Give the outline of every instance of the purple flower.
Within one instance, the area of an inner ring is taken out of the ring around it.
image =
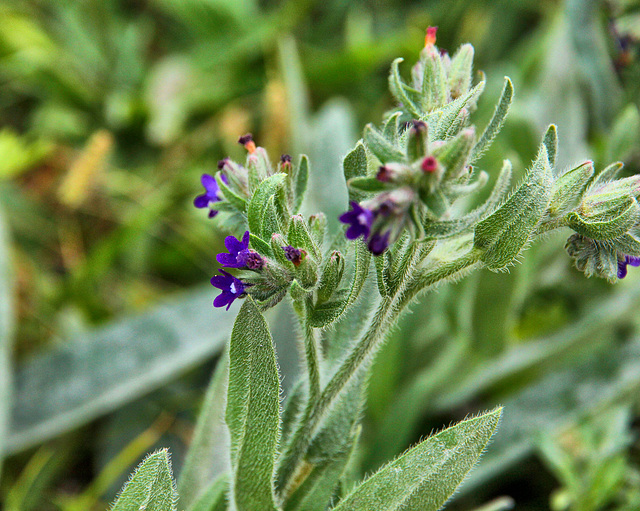
[[[220,189],[217,182],[214,177],[208,174],[203,174],[201,177],[201,181],[202,185],[205,189],[205,193],[196,197],[194,200],[194,204],[196,208],[201,208],[210,207],[209,218],[213,218],[219,212],[211,208],[212,204],[223,199],[220,193]],[[221,175],[222,181],[226,184],[228,184],[227,176]]]
[[[385,232],[387,233],[382,234],[378,232],[374,233],[371,237],[368,242],[368,249],[376,256],[380,255],[387,249],[389,245],[390,231]]]
[[[370,231],[374,218],[374,212],[365,208],[353,200],[350,204],[353,210],[343,213],[338,219],[343,223],[350,225],[345,234],[348,239],[354,240],[363,235],[365,239],[369,236]]]
[[[248,248],[250,237],[249,231],[245,231],[242,240],[238,240],[233,236],[227,236],[224,243],[229,253],[221,253],[216,256],[217,261],[225,267],[232,268],[248,268],[254,270],[261,269],[264,265],[264,259],[256,252]]]
[[[617,275],[619,279],[624,278],[627,274],[627,265],[630,265],[636,267],[640,266],[640,257],[630,256],[626,255],[623,260],[618,260],[618,271]]]
[[[290,246],[283,246],[282,249],[284,250],[286,259],[292,262],[296,266],[300,265],[305,255],[305,251],[295,248],[289,245]]]
[[[223,270],[218,270],[224,275],[218,275],[211,278],[211,284],[223,292],[215,298],[213,304],[216,307],[222,307],[226,306],[226,310],[228,310],[233,301],[237,298],[242,297],[245,293],[245,288],[248,286],[242,282],[242,281]]]

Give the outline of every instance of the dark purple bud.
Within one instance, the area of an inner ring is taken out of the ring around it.
[[[217,169],[222,170],[229,160],[229,158],[225,158],[223,159],[218,161],[217,165]]]
[[[426,173],[431,173],[436,171],[438,167],[438,162],[436,158],[432,156],[429,156],[423,159],[421,166],[422,170]]]
[[[411,123],[412,127],[416,132],[421,131],[426,131],[427,129],[427,125],[424,121],[420,120],[412,120]]]
[[[350,225],[344,235],[349,239],[354,240],[362,235],[366,239],[369,235],[374,218],[374,213],[370,210],[364,208],[354,201],[350,203],[352,210],[344,213],[339,218],[340,222]]]
[[[245,147],[245,149],[250,153],[248,154],[252,154],[254,153],[256,149],[256,145],[253,139],[253,137],[251,133],[247,133],[247,134],[242,136],[238,139],[238,143],[239,143]]]
[[[389,246],[389,241],[390,233],[388,230],[385,234],[378,233],[374,233],[371,237],[368,242],[368,248],[373,254],[377,256],[382,254]]]
[[[286,259],[292,262],[296,267],[300,265],[303,260],[306,253],[304,250],[301,250],[289,245],[290,246],[283,246],[282,249],[284,250]]]
[[[384,182],[390,182],[393,176],[392,173],[388,167],[383,165],[384,166],[380,166],[378,171],[376,175],[376,179],[379,181]]]
[[[245,293],[247,285],[240,280],[223,270],[218,270],[224,275],[218,275],[211,278],[211,284],[222,291],[214,300],[213,305],[216,307],[224,307],[228,310],[233,301],[237,298],[242,297]]]
[[[281,154],[281,163],[284,164],[289,164],[292,162],[292,158],[291,156],[287,154],[283,154],[282,156]]]
[[[263,268],[265,264],[264,258],[259,254],[253,250],[249,250],[248,254],[246,254],[245,259],[245,264],[248,269],[253,270],[259,270]]]

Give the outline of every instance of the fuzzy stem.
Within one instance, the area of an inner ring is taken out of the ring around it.
[[[307,314],[303,321],[305,354],[309,384],[308,408],[311,409],[316,405],[320,392],[320,357],[318,351],[317,341],[314,329],[311,325]]]

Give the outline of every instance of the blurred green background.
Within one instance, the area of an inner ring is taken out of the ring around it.
[[[213,366],[230,329],[234,315],[211,307],[215,291],[208,284],[225,231],[192,206],[202,172],[213,172],[219,158],[243,156],[237,137],[249,131],[274,159],[285,153],[308,153],[314,174],[307,210],[324,209],[333,220],[346,205],[342,186],[333,177],[366,122],[378,122],[391,103],[386,88],[389,63],[400,55],[410,64],[418,57],[427,25],[438,25],[438,46],[452,51],[465,41],[475,45],[477,71],[486,73],[489,84],[473,121],[481,125],[489,118],[506,74],[513,79],[517,95],[505,128],[479,165],[495,177],[503,158],[511,159],[517,172],[525,170],[548,123],[559,124],[561,168],[592,158],[598,167],[620,159],[630,174],[640,171],[640,2],[636,0],[440,0],[272,1],[246,0],[0,0],[0,442],[5,456],[0,483],[0,499],[7,511],[104,509],[143,454],[159,446],[170,446],[177,473]],[[449,509],[471,509],[506,495],[521,509],[640,509],[640,339],[639,335],[640,271],[614,286],[585,277],[572,268],[563,248],[568,231],[534,245],[508,274],[479,273],[422,299],[376,357],[356,474],[368,473],[437,428],[498,403],[506,405],[505,417],[487,453]],[[284,305],[270,313],[286,390],[298,369],[289,313]]]

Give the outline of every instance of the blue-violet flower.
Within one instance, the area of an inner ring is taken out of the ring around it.
[[[213,209],[213,204],[223,199],[221,195],[219,186],[215,178],[208,174],[203,174],[201,177],[201,181],[202,185],[205,189],[205,193],[196,197],[194,200],[194,204],[196,208],[204,208],[209,207],[210,211],[208,217],[212,218],[217,215],[218,211]],[[226,184],[228,184],[227,176],[221,175],[222,181]]]
[[[256,270],[261,269],[264,265],[264,259],[256,252],[248,248],[250,237],[249,231],[245,231],[242,240],[238,240],[233,236],[227,236],[224,243],[229,253],[221,253],[216,256],[217,261],[225,267],[232,268],[248,268],[252,270]]]
[[[235,277],[223,270],[218,270],[224,275],[218,275],[211,278],[211,284],[223,292],[215,298],[213,304],[216,307],[222,307],[226,306],[227,311],[236,298],[242,297],[245,293],[246,284],[239,279]]]
[[[636,267],[640,266],[640,257],[628,256],[628,255],[624,257],[624,260],[618,260],[618,271],[617,275],[619,279],[624,278],[627,274],[627,265],[630,265]]]
[[[354,240],[363,235],[365,239],[368,238],[374,218],[374,212],[365,208],[353,200],[350,204],[353,210],[343,213],[338,219],[343,223],[350,224],[349,228],[346,230],[345,235],[349,240]]]

